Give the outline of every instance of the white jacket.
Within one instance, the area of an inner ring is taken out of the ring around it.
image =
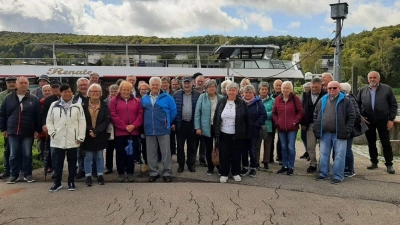
[[[86,121],[84,112],[81,104],[74,102],[65,110],[61,104],[61,99],[57,101],[52,103],[49,109],[46,120],[46,124],[51,140],[50,146],[56,148],[68,149],[69,148],[76,148],[80,146],[77,142],[79,139],[82,143],[85,139],[86,127]]]

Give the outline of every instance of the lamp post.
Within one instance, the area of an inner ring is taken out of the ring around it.
[[[333,76],[335,81],[341,82],[341,63],[342,51],[343,45],[341,37],[342,25],[342,21],[347,17],[348,11],[348,4],[346,3],[340,3],[340,0],[339,1],[339,2],[335,4],[330,4],[331,8],[331,18],[335,20],[336,20],[336,37],[334,43],[331,47],[335,47],[334,62],[334,66],[333,70],[334,72]]]

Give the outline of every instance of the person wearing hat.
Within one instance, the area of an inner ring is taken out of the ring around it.
[[[177,114],[172,124],[172,130],[176,130],[177,142],[177,156],[179,167],[177,171],[178,173],[182,173],[184,170],[185,161],[190,172],[196,172],[195,168],[196,154],[196,145],[195,147],[196,134],[194,128],[194,118],[197,101],[200,95],[199,91],[193,89],[193,82],[191,76],[187,76],[183,78],[183,89],[176,92],[173,96],[176,103],[177,110]],[[185,160],[185,156],[184,147],[186,141],[187,143],[187,160]]]
[[[4,138],[4,168],[3,173],[0,174],[0,179],[5,179],[9,177],[10,175],[10,169],[9,162],[10,154],[10,150],[8,142],[8,138]],[[10,76],[5,79],[7,88],[8,89],[0,93],[0,107],[6,96],[11,92],[16,89],[16,82],[17,78],[14,76]]]
[[[35,95],[39,100],[43,98],[43,95],[42,88],[45,84],[46,85],[50,84],[50,81],[48,76],[46,75],[41,75],[38,80],[39,84],[39,87],[32,91],[31,94]]]

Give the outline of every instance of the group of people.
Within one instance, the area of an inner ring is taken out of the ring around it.
[[[38,139],[46,172],[53,172],[54,183],[49,191],[54,192],[62,188],[61,180],[65,156],[68,162],[68,190],[76,190],[74,180],[86,177],[85,186],[92,186],[92,177],[97,178],[98,184],[104,185],[104,174],[113,173],[113,157],[115,149],[118,182],[134,182],[135,163],[141,163],[141,153],[145,162],[141,170],[149,173],[149,182],[153,182],[162,177],[165,182],[172,182],[172,155],[177,154],[178,173],[184,172],[186,167],[189,172],[196,172],[197,154],[201,166],[207,167],[207,174],[212,175],[217,168],[221,183],[227,182],[230,174],[237,183],[244,176],[256,177],[257,169],[269,169],[268,163],[274,162],[275,133],[278,138],[276,148],[277,159],[282,167],[276,173],[293,175],[296,153],[295,143],[299,128],[307,152],[300,158],[308,158],[310,163],[307,173],[319,172],[315,180],[330,179],[330,156],[333,151],[333,184],[341,183],[345,177],[354,176],[354,159],[351,147],[353,137],[362,135],[354,129],[363,121],[370,128],[366,132],[371,159],[371,164],[368,169],[378,168],[376,141],[376,130],[378,130],[384,153],[388,173],[394,174],[389,133],[397,113],[397,103],[390,86],[380,83],[380,73],[373,71],[368,74],[369,86],[362,88],[357,96],[350,95],[351,87],[348,83],[338,83],[328,72],[313,78],[301,97],[297,96],[290,81],[275,80],[271,91],[267,82],[260,82],[254,88],[249,79],[244,79],[238,84],[226,79],[219,86],[215,80],[206,78],[200,73],[184,77],[180,82],[176,79],[151,77],[148,83],[140,81],[136,89],[136,78],[133,74],[106,89],[99,84],[99,74],[92,73],[89,79],[81,78],[77,80],[78,93],[74,95],[70,85],[49,80],[45,74],[39,78],[39,88],[29,93],[29,81],[24,77],[10,77],[6,79],[7,90],[0,94],[0,129],[5,139],[4,170],[0,178],[9,178],[8,184],[19,182],[19,174],[23,173],[25,182],[34,182],[32,175],[32,147],[34,139]],[[213,147],[218,147],[220,164],[215,167],[212,162]],[[320,138],[319,170],[315,146]],[[263,145],[263,157],[260,163],[261,147]],[[159,163],[164,166],[160,172]]]

